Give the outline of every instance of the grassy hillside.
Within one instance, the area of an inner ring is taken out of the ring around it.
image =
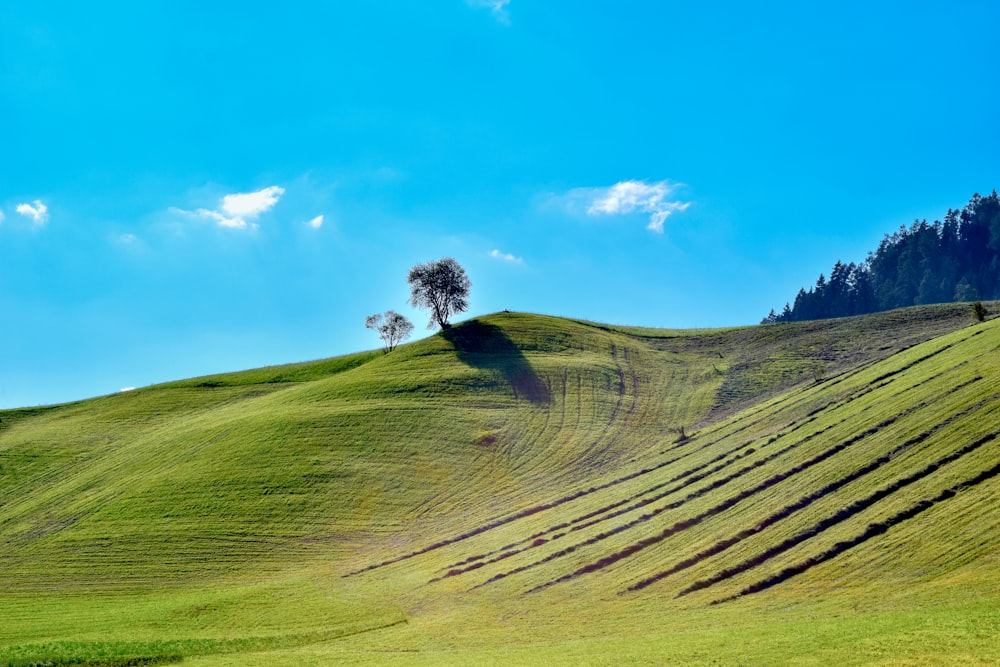
[[[0,412],[0,664],[150,664],[183,659],[191,664],[476,663],[768,662],[1000,661],[1000,586],[996,508],[1000,485],[1000,320],[973,325],[967,306],[938,306],[821,322],[707,331],[648,330],[508,313],[473,320],[385,355],[378,352],[176,382],[73,404]]]

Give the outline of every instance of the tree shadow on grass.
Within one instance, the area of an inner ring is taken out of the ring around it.
[[[533,370],[522,352],[500,327],[472,320],[448,328],[442,331],[442,336],[452,343],[461,361],[473,367],[492,371],[501,376],[513,389],[515,398],[522,398],[536,404],[548,404],[551,400],[551,392],[549,388]]]

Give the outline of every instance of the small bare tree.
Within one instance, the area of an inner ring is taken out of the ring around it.
[[[400,343],[409,337],[415,326],[404,316],[392,310],[388,310],[384,314],[375,314],[367,316],[365,320],[365,327],[376,331],[384,344],[386,352],[390,352]]]
[[[408,281],[411,287],[410,304],[416,307],[427,308],[432,312],[428,328],[432,329],[436,326],[445,329],[449,327],[449,318],[451,314],[467,311],[468,307],[468,298],[471,284],[464,269],[452,258],[444,258],[437,261],[413,266],[408,275]]]

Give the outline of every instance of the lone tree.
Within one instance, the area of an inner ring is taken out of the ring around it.
[[[392,310],[388,310],[383,314],[375,314],[367,316],[365,320],[365,327],[376,331],[384,344],[386,352],[390,352],[401,342],[410,336],[414,328],[413,324],[404,316]]]
[[[428,329],[433,329],[436,325],[443,329],[450,327],[448,320],[451,314],[467,311],[468,305],[468,297],[471,284],[463,268],[452,258],[445,258],[438,261],[416,265],[409,271],[408,280],[411,287],[410,304],[416,307],[426,308],[431,311],[431,318],[428,324]]]
[[[972,307],[973,309],[973,315],[976,320],[980,322],[983,322],[988,314],[988,312],[984,305],[980,302],[975,302]]]

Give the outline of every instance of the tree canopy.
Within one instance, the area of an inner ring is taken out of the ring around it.
[[[375,314],[367,316],[365,320],[365,327],[376,331],[384,344],[386,352],[390,352],[400,343],[410,336],[414,328],[413,324],[404,316],[392,310],[388,310],[383,314]]]
[[[1000,197],[995,190],[985,198],[976,194],[962,210],[948,210],[943,222],[916,221],[910,228],[903,226],[892,235],[886,234],[879,246],[861,264],[836,262],[828,279],[822,273],[813,287],[800,289],[793,303],[786,304],[781,313],[771,312],[762,322],[767,323],[820,319],[862,314],[921,304],[1000,299]]]
[[[417,307],[430,309],[431,318],[427,328],[432,329],[437,326],[443,329],[449,327],[449,319],[452,314],[466,311],[468,307],[468,298],[471,284],[464,269],[452,258],[448,257],[437,261],[420,264],[412,267],[408,275],[408,281],[411,287],[410,304]]]

